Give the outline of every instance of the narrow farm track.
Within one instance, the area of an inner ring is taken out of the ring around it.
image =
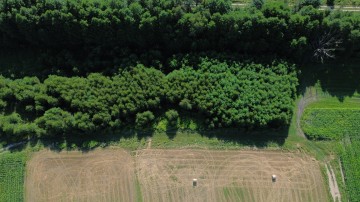
[[[325,164],[328,178],[330,189],[330,191],[334,201],[339,202],[341,202],[341,196],[338,185],[336,178],[336,177],[332,168],[331,165],[329,165]]]
[[[318,91],[314,88],[310,88],[306,89],[304,94],[300,99],[298,103],[296,120],[297,128],[297,133],[301,136],[305,138],[307,138],[306,137],[301,127],[301,118],[307,105],[316,101],[318,97],[317,92]]]

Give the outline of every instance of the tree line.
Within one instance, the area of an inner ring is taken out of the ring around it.
[[[294,10],[281,3],[266,3],[260,7],[232,8],[230,0],[185,1],[175,0],[125,0],[121,1],[109,0],[66,0],[62,1],[42,0],[2,0],[0,4],[0,46],[8,48],[45,48],[55,50],[74,50],[85,53],[91,50],[110,54],[115,51],[119,52],[144,53],[153,50],[170,55],[178,53],[207,51],[232,52],[248,55],[269,54],[275,54],[288,58],[297,58],[317,50],[334,49],[338,46],[345,47],[348,54],[360,50],[360,14],[356,12],[321,11],[311,6],[304,6],[298,10]]]
[[[160,117],[166,117],[170,122],[182,114],[200,114],[205,118],[206,127],[210,128],[229,127],[243,127],[249,129],[269,127],[275,128],[287,125],[291,117],[297,82],[297,75],[294,66],[282,61],[274,61],[270,64],[250,63],[243,63],[205,58],[201,58],[196,66],[190,66],[188,62],[183,61],[180,69],[165,74],[159,70],[141,65],[122,70],[113,76],[105,76],[99,73],[92,73],[85,77],[65,77],[53,75],[42,81],[35,77],[25,77],[21,79],[11,79],[0,76],[0,111],[0,135],[7,138],[22,138],[28,135],[41,137],[46,136],[61,136],[67,134],[90,134],[102,131],[134,126],[141,127],[150,127],[152,122]]]

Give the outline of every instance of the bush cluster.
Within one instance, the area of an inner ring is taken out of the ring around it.
[[[166,75],[159,70],[141,65],[125,70],[113,76],[105,76],[99,73],[92,73],[85,77],[74,77],[50,76],[41,83],[36,77],[28,77],[12,80],[0,76],[2,112],[0,116],[0,133],[9,138],[23,137],[27,135],[38,136],[59,136],[71,134],[88,134],[107,129],[114,129],[134,125],[141,127],[149,127],[154,119],[164,114],[170,123],[176,122],[179,115],[176,109],[181,113],[199,113],[204,116],[208,127],[245,127],[250,129],[256,127],[278,127],[288,124],[291,114],[297,83],[296,72],[294,66],[280,61],[271,64],[241,63],[233,61],[220,61],[215,59],[201,58],[197,66],[190,66],[184,62],[181,68]]]

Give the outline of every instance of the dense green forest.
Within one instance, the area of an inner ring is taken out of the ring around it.
[[[132,0],[126,1],[100,0],[71,0],[61,1],[39,0],[5,0],[0,2],[0,45],[4,50],[40,49],[47,54],[45,58],[55,57],[46,64],[71,69],[75,66],[81,69],[94,66],[91,70],[101,71],[106,65],[113,66],[124,65],[124,61],[118,58],[127,58],[132,54],[159,59],[161,64],[174,54],[205,51],[228,52],[235,54],[260,56],[269,54],[299,62],[306,60],[311,60],[312,56],[323,59],[332,54],[326,51],[341,50],[343,55],[350,55],[355,51],[359,51],[360,45],[360,14],[356,12],[322,11],[309,6],[298,9],[290,8],[281,3],[271,3],[262,5],[260,9],[251,6],[244,8],[232,8],[229,0],[188,1],[170,0]]]
[[[2,134],[8,138],[23,138],[29,136],[59,136],[69,133],[83,133],[87,134],[110,128],[114,129],[128,125],[136,125],[140,127],[146,127],[155,117],[168,110],[172,110],[172,114],[177,114],[177,111],[200,114],[205,118],[208,128],[223,127],[244,127],[250,129],[256,127],[278,127],[289,124],[297,83],[297,76],[294,66],[280,61],[266,65],[251,63],[239,63],[231,61],[221,62],[215,59],[201,58],[199,64],[195,66],[190,66],[183,62],[182,67],[166,75],[158,70],[140,65],[127,70],[122,70],[117,74],[110,77],[95,73],[90,74],[86,77],[76,77],[50,76],[42,82],[37,77],[28,77],[12,80],[0,76],[0,86],[2,90],[0,94],[1,111],[5,114],[0,116],[0,126]],[[171,118],[171,112],[167,112],[166,116]]]

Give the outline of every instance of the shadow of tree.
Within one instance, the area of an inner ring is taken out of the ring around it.
[[[360,59],[352,58],[353,59],[342,60],[338,60],[335,62],[331,62],[324,64],[317,64],[305,65],[300,68],[301,73],[299,78],[300,82],[299,91],[300,94],[304,94],[307,87],[311,87],[318,84],[323,92],[327,93],[342,102],[345,97],[351,97],[355,94],[360,92]]]

